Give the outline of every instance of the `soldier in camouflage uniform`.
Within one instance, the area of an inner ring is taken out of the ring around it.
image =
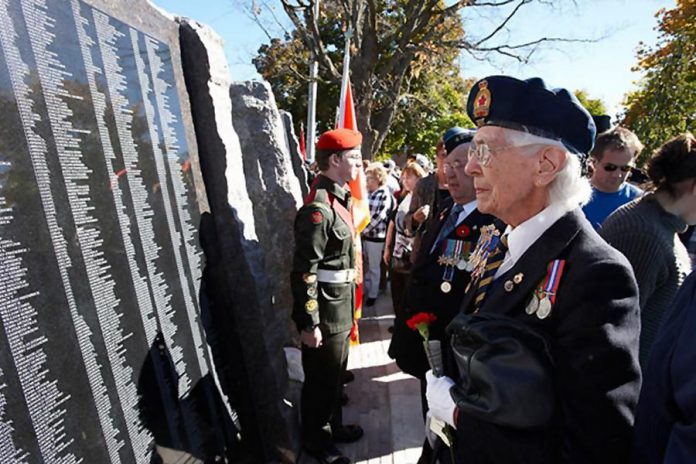
[[[316,158],[320,173],[295,220],[295,249],[291,282],[294,300],[292,317],[297,326],[302,343],[302,359],[305,376],[301,402],[303,448],[321,463],[351,463],[335,446],[335,442],[351,442],[361,438],[363,431],[358,425],[342,425],[340,397],[341,393],[341,380],[347,364],[350,331],[352,326],[355,304],[355,266],[354,241],[355,231],[350,210],[350,191],[344,186],[358,175],[362,160],[360,151],[361,133],[346,129],[336,129],[322,134],[318,140]]]

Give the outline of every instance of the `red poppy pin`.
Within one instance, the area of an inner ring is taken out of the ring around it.
[[[463,224],[456,228],[456,235],[461,238],[469,237],[470,233],[470,228],[465,224]]]
[[[311,218],[313,223],[316,224],[318,224],[322,222],[323,218],[323,216],[321,212],[319,211],[314,211],[312,214]]]

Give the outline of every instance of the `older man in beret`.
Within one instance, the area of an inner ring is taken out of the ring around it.
[[[505,76],[492,76],[475,83],[466,109],[479,128],[470,149],[466,172],[473,177],[479,211],[497,216],[505,225],[483,229],[474,254],[472,281],[459,313],[446,330],[450,338],[446,376],[436,377],[427,372],[427,398],[432,415],[450,425],[452,452],[440,449],[440,462],[482,463],[620,463],[629,458],[634,412],[640,386],[640,373],[637,360],[640,325],[637,287],[629,262],[598,236],[580,210],[592,190],[581,172],[581,164],[592,147],[596,129],[589,114],[568,90],[548,88],[539,77],[523,81]]]
[[[345,184],[357,176],[362,165],[360,146],[363,137],[359,132],[346,129],[337,129],[323,133],[317,141],[316,160],[320,173],[302,208],[298,212],[295,222],[295,250],[291,280],[294,303],[292,317],[299,331],[302,344],[302,360],[305,376],[301,399],[302,439],[304,450],[322,463],[346,464],[351,462],[335,446],[335,442],[351,442],[359,439],[364,432],[358,425],[342,425],[340,398],[342,379],[346,368],[355,301],[355,257],[353,247],[355,232],[350,212],[350,193]]]

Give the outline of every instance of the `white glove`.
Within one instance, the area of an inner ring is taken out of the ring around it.
[[[428,403],[428,407],[433,417],[444,421],[451,426],[456,429],[454,422],[454,412],[456,408],[456,404],[452,398],[450,392],[451,387],[456,383],[450,378],[445,376],[441,377],[435,377],[430,369],[426,374],[427,387],[426,392],[426,398]]]
[[[437,440],[437,436],[431,428],[432,414],[430,411],[427,411],[425,421],[425,436],[429,443],[431,447],[434,447]]]

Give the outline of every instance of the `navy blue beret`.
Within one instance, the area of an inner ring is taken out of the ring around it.
[[[595,124],[589,113],[572,93],[564,89],[550,89],[540,77],[522,80],[507,76],[490,76],[477,82],[470,92],[467,104],[467,113],[477,126],[494,125],[523,131],[562,142],[572,152],[578,154],[587,154],[593,146],[596,132]]]
[[[443,138],[444,145],[446,150],[447,154],[451,153],[456,147],[462,144],[467,143],[472,141],[475,134],[475,130],[467,129],[460,127],[456,126],[449,129],[444,133]]]

